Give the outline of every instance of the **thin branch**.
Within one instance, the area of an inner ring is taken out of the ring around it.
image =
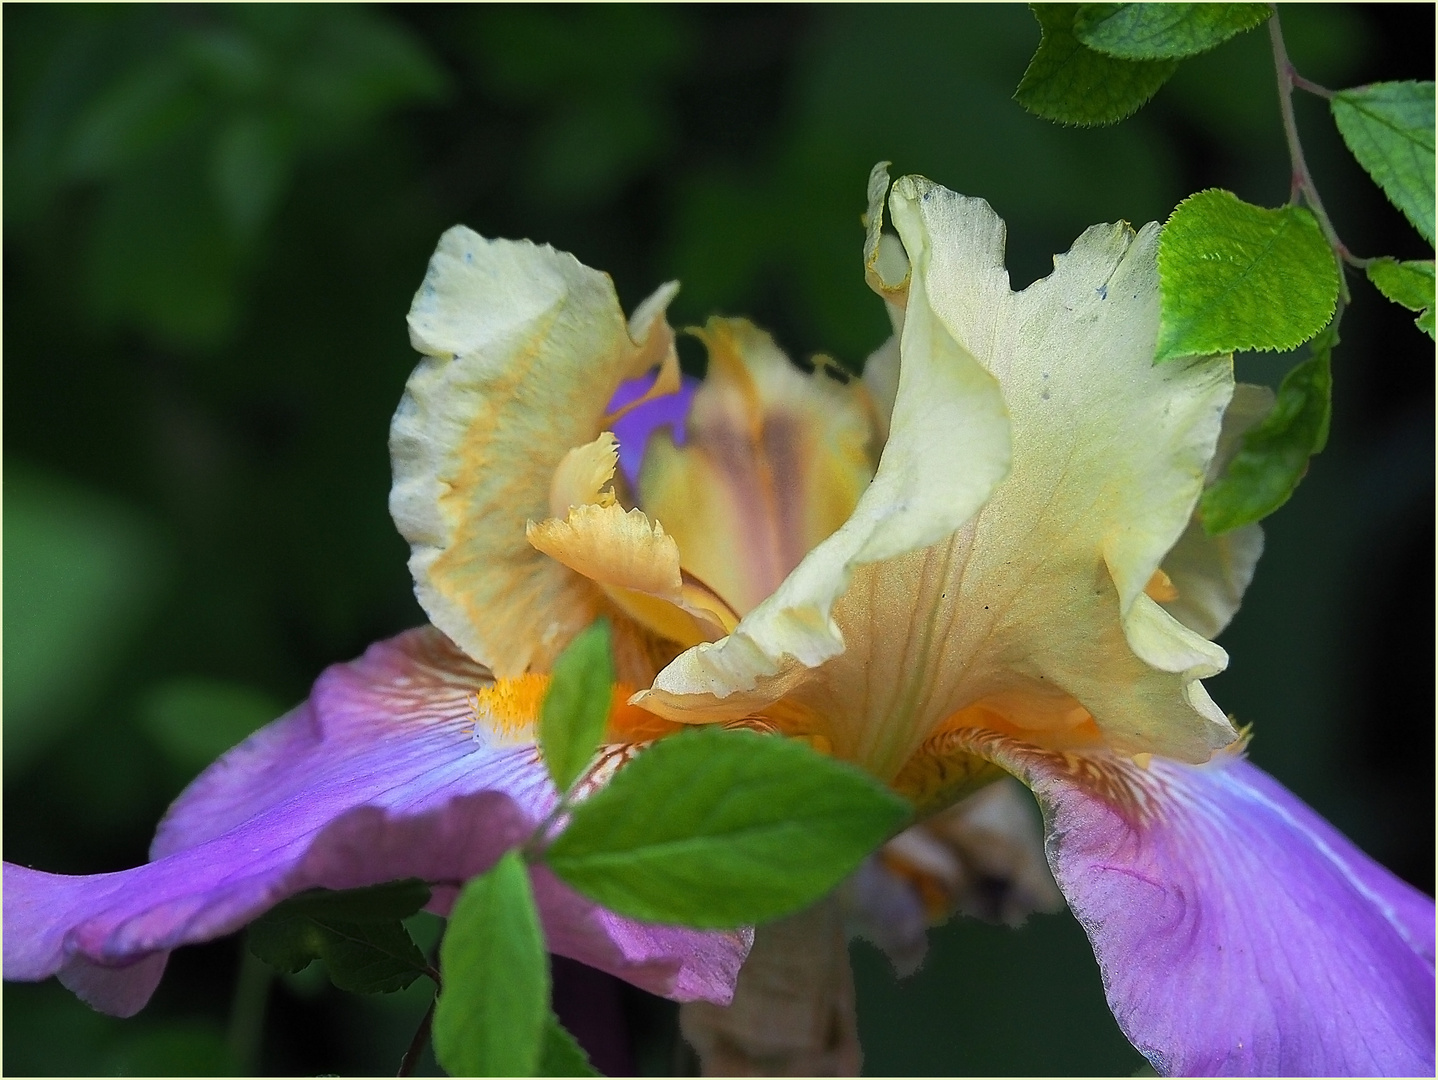
[[[1320,85],[1299,75],[1295,70],[1290,72],[1294,87],[1328,100],[1334,99],[1335,93]]]
[[[1304,157],[1292,104],[1292,96],[1298,77],[1287,54],[1276,5],[1271,5],[1274,11],[1268,23],[1274,57],[1278,86],[1280,108],[1291,164],[1290,202],[1296,202],[1300,196],[1313,213],[1334,255],[1339,271],[1340,312],[1350,299],[1345,272],[1345,263],[1358,267],[1364,266],[1367,261],[1353,256],[1338,236],[1321,200]]]
[[[437,999],[437,994],[423,1016],[397,1071],[397,1077],[408,1077],[414,1074],[429,1038]]]

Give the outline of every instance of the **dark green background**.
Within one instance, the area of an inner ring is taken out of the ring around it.
[[[823,350],[856,367],[886,333],[881,306],[862,284],[859,219],[868,169],[879,158],[989,200],[1008,221],[1014,285],[1034,280],[1088,223],[1162,219],[1185,194],[1215,184],[1271,206],[1287,198],[1288,176],[1267,42],[1261,29],[1187,64],[1149,107],[1116,129],[1067,130],[1027,116],[1010,99],[1039,35],[1024,7],[173,7],[8,6],[4,9],[5,413],[5,858],[57,872],[102,872],[139,862],[166,803],[215,754],[301,697],[321,668],[421,619],[388,512],[387,423],[412,363],[403,318],[440,231],[459,220],[486,234],[546,241],[613,275],[627,307],[672,276],[685,282],[672,314],[681,325],[717,312],[751,315],[797,354]],[[1234,664],[1210,685],[1217,701],[1257,729],[1252,754],[1375,855],[1430,892],[1433,878],[1433,345],[1358,279],[1336,357],[1333,439],[1290,505],[1270,521],[1269,548],[1246,607],[1224,639]],[[271,985],[262,1036],[247,1035],[266,976],[240,966],[239,938],[180,951],[151,1007],[125,1023],[95,1015],[54,984],[4,987],[6,1073],[392,1072],[424,1005],[422,984],[386,999],[339,995],[315,968]],[[867,945],[854,949],[869,1073],[1125,1073],[1141,1064],[1109,1019],[1083,934],[1068,916],[1040,917],[1020,932],[963,922],[936,933],[927,968],[901,984]],[[1284,7],[1290,51],[1302,74],[1337,88],[1377,79],[1433,78],[1433,8]],[[1359,254],[1432,257],[1347,156],[1320,101],[1300,96],[1299,120],[1320,188],[1343,238]],[[671,1070],[667,1007],[634,993],[625,998],[643,1068]],[[1242,359],[1246,377],[1276,381],[1291,358]]]

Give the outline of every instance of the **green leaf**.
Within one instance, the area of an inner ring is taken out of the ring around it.
[[[443,985],[434,1014],[433,1031],[436,1059],[453,1076],[535,1076],[546,1046],[545,1027],[549,1017],[549,978],[544,942],[526,868],[518,852],[510,850],[486,873],[467,882],[454,906],[441,947]]]
[[[276,907],[249,926],[248,943],[253,953],[282,972],[300,972],[316,959],[323,959],[331,981],[340,989],[360,993],[390,992],[404,988],[428,970],[428,964],[400,920],[418,911],[429,899],[430,891],[422,882],[408,881],[343,892],[317,890],[300,895]]]
[[[420,911],[431,897],[431,890],[425,882],[412,878],[368,887],[342,891],[315,889],[298,894],[272,909],[270,914],[337,919],[356,922],[371,922],[404,919]]]
[[[1173,60],[1141,61],[1120,60],[1086,48],[1074,34],[1074,19],[1079,6],[1068,4],[1031,4],[1042,31],[1040,44],[1014,96],[1024,108],[1037,115],[1057,122],[1086,126],[1113,124],[1135,112],[1152,97],[1178,66]]]
[[[549,848],[545,861],[565,882],[612,910],[643,920],[709,927],[732,927],[776,918],[799,909],[826,893],[910,816],[909,805],[859,769],[824,756],[793,740],[707,728],[663,738],[618,772],[608,786],[574,808],[570,824]]]
[[[594,1069],[584,1051],[569,1032],[563,1026],[555,1015],[550,1012],[545,1023],[538,1067],[535,1075],[547,1077],[596,1077],[602,1075]]]
[[[1180,59],[1202,53],[1266,20],[1272,14],[1268,5],[1257,3],[1105,3],[1080,5],[1074,21],[1074,32],[1079,41],[1090,48],[1119,59],[1132,60]]]
[[[1245,203],[1228,191],[1213,188],[1188,197],[1173,213],[1161,233],[1158,257],[1162,311],[1155,362],[1241,350],[1291,350],[1321,331],[1334,312],[1339,287],[1338,266],[1316,220],[1308,210],[1294,205],[1272,210]]]
[[[538,728],[539,747],[556,788],[562,792],[566,791],[587,765],[603,735],[610,710],[614,676],[609,625],[601,619],[576,636],[555,662],[546,694],[541,707]]]
[[[1435,98],[1433,81],[1404,81],[1373,84],[1336,93],[1330,103],[1334,119],[1352,154],[1431,246],[1435,241],[1435,185],[1434,152]]]
[[[1213,536],[1265,518],[1287,501],[1306,472],[1310,456],[1322,450],[1327,438],[1331,409],[1331,352],[1338,338],[1329,330],[1314,341],[1311,356],[1291,369],[1280,386],[1275,404],[1264,420],[1248,432],[1224,475],[1203,493],[1199,512],[1206,532]]]
[[[1390,258],[1379,258],[1369,262],[1366,268],[1369,279],[1387,299],[1416,312],[1420,312],[1414,323],[1431,337],[1434,335],[1435,273],[1434,261],[1400,261]]]

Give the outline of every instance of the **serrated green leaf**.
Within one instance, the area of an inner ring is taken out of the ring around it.
[[[743,732],[707,728],[663,738],[616,774],[607,787],[575,807],[568,826],[546,852],[546,863],[566,882],[611,910],[644,920],[707,927],[731,927],[767,920],[793,912],[824,895],[910,816],[909,805],[859,769],[824,756],[795,741]]]
[[[1434,82],[1403,81],[1373,84],[1336,93],[1330,104],[1333,117],[1352,154],[1431,246],[1435,241]]]
[[[1173,213],[1161,233],[1158,256],[1161,299],[1161,318],[1155,361],[1236,351],[1291,350],[1318,333],[1328,322],[1335,309],[1339,286],[1338,266],[1317,222],[1306,208],[1290,206],[1272,210],[1245,203],[1228,191],[1213,188],[1188,197]]]
[[[548,1021],[550,984],[544,941],[526,867],[518,852],[509,851],[486,873],[468,881],[454,905],[440,952],[443,987],[436,1004],[433,1022],[434,1048],[438,1062],[453,1076],[533,1076],[541,1063]]]
[[[317,959],[323,960],[332,983],[340,989],[358,993],[386,993],[405,988],[428,969],[424,957],[399,920],[356,922],[301,916],[273,918],[267,915],[249,925],[248,946],[258,957],[282,972],[296,973]]]
[[[324,960],[331,981],[341,989],[362,993],[389,992],[406,987],[429,969],[424,957],[400,921],[418,911],[430,898],[430,889],[421,881],[411,879],[367,888],[346,891],[310,890],[279,904],[249,926],[248,941],[252,952],[279,970],[294,974],[318,959]]]
[[[1213,536],[1265,518],[1289,499],[1307,469],[1309,457],[1321,451],[1326,442],[1331,414],[1331,351],[1338,338],[1330,330],[1314,340],[1311,357],[1292,368],[1280,386],[1274,406],[1264,419],[1244,436],[1242,446],[1223,476],[1205,491],[1200,502],[1200,516],[1205,530]]]
[[[316,889],[300,893],[271,909],[269,915],[279,917],[305,916],[359,922],[402,920],[416,913],[428,903],[431,896],[430,887],[423,881],[411,878],[369,887],[340,891]]]
[[[1074,20],[1074,33],[1079,41],[1091,49],[1119,59],[1131,60],[1182,59],[1200,54],[1261,23],[1272,14],[1268,5],[1256,3],[1105,3],[1080,5]]]
[[[1369,279],[1387,299],[1419,313],[1414,323],[1430,336],[1434,336],[1435,274],[1434,261],[1400,261],[1390,258],[1379,258],[1369,262],[1366,268]]]
[[[535,1075],[546,1077],[596,1077],[602,1075],[594,1069],[584,1051],[573,1037],[563,1026],[552,1012],[548,1016],[544,1027],[539,1064]]]
[[[1079,6],[1068,4],[1031,4],[1042,33],[1040,43],[1013,97],[1029,112],[1056,122],[1086,126],[1113,124],[1132,114],[1151,98],[1177,68],[1176,60],[1140,61],[1120,60],[1086,48],[1074,34],[1074,18]]]
[[[565,792],[587,765],[603,735],[610,710],[614,676],[609,625],[601,619],[576,636],[554,663],[547,692],[541,707],[538,728],[538,741],[542,756],[557,789]]]

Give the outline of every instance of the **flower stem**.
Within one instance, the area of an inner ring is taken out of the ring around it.
[[[228,1047],[241,1075],[256,1075],[258,1068],[258,1059],[263,1030],[263,1021],[272,975],[272,969],[242,944],[242,957],[226,1038]]]
[[[1361,268],[1367,261],[1354,256],[1341,241],[1323,205],[1306,162],[1298,132],[1292,101],[1295,85],[1323,97],[1332,97],[1331,92],[1298,76],[1287,54],[1276,5],[1271,5],[1273,12],[1268,23],[1277,77],[1281,115],[1291,163],[1290,202],[1295,202],[1301,197],[1314,215],[1333,253],[1339,272],[1339,302],[1334,318],[1335,323],[1350,299],[1345,272],[1345,264]]]
[[[418,1066],[420,1058],[429,1040],[437,997],[437,993],[423,1016],[410,1044],[403,1057],[396,1075],[400,1077],[412,1076]]]

